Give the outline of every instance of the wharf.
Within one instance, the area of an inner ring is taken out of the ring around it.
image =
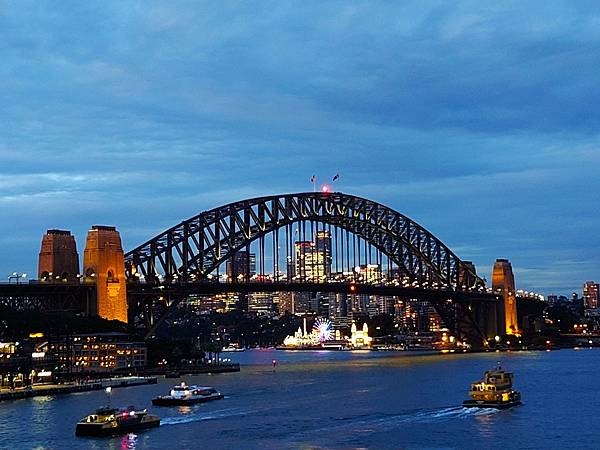
[[[82,392],[105,389],[107,387],[116,388],[137,386],[157,383],[157,377],[124,377],[122,378],[113,378],[83,383],[50,384],[33,386],[26,388],[19,388],[12,390],[4,389],[0,390],[0,401],[7,400],[13,400],[41,396],[51,396],[78,392]]]
[[[229,364],[211,364],[198,366],[190,365],[188,366],[153,368],[138,370],[135,374],[142,376],[153,376],[162,375],[170,377],[176,374],[177,376],[182,375],[213,374],[235,372],[240,372],[240,365],[237,363],[233,363]]]

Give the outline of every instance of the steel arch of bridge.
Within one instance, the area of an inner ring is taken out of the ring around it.
[[[358,236],[385,254],[397,265],[402,275],[424,286],[460,291],[481,290],[485,285],[484,280],[477,276],[472,265],[461,261],[445,244],[424,228],[406,216],[374,201],[338,192],[328,193],[315,192],[260,197],[231,203],[199,214],[169,229],[124,255],[129,281],[135,281],[137,276],[143,277],[146,284],[158,285],[204,281],[212,272],[254,241],[270,233],[297,222],[308,221],[320,222],[341,228]]]

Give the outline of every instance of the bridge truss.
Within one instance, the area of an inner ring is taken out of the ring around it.
[[[484,336],[472,303],[484,303],[495,296],[487,294],[484,280],[478,277],[472,264],[461,260],[439,239],[409,218],[377,202],[346,194],[318,192],[261,197],[232,203],[199,214],[178,224],[129,252],[125,256],[131,319],[154,329],[167,309],[176,306],[190,295],[217,292],[270,292],[274,289],[296,292],[337,292],[345,289],[348,294],[359,295],[349,291],[351,285],[360,287],[362,295],[379,295],[377,289],[387,289],[390,295],[429,300],[445,322],[462,329],[464,334]]]

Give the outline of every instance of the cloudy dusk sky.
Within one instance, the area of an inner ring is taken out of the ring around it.
[[[600,8],[596,2],[368,1],[290,2],[16,1],[0,1],[0,278],[3,282],[14,271],[36,274],[40,239],[47,228],[69,229],[75,234],[82,255],[86,231],[93,223],[118,226],[126,251],[196,213],[232,201],[262,195],[311,190],[310,176],[325,181],[340,172],[335,189],[378,201],[412,218],[447,244],[463,259],[474,261],[480,274],[488,278],[495,258],[511,259],[518,287],[546,294],[580,292],[584,280],[600,280],[600,141]]]

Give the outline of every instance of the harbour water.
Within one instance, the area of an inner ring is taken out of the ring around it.
[[[258,449],[475,449],[520,449],[597,448],[597,420],[600,398],[595,394],[600,363],[600,349],[564,349],[559,351],[438,355],[414,355],[386,352],[287,352],[272,350],[254,350],[226,355],[243,365],[240,373],[186,377],[188,383],[214,386],[226,395],[226,399],[190,407],[151,407],[151,398],[168,390],[177,379],[159,379],[158,384],[114,390],[110,400],[113,405],[145,406],[162,417],[160,428],[116,438],[75,438],[74,431],[77,420],[107,401],[106,394],[98,391],[51,397],[40,397],[0,403],[0,449]],[[507,370],[515,372],[515,387],[523,393],[523,405],[509,410],[467,409],[460,406],[471,383],[498,361]],[[273,358],[280,363],[273,372]]]

